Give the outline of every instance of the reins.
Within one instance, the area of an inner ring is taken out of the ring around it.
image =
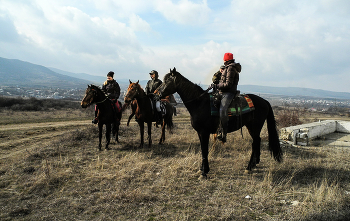
[[[198,99],[204,95],[208,93],[207,92],[211,89],[209,88],[206,90],[201,94],[197,97],[188,101],[184,102],[183,100],[183,103],[189,103],[195,101],[197,99]]]
[[[106,97],[103,101],[95,102],[97,104],[102,103],[106,101],[108,97]]]

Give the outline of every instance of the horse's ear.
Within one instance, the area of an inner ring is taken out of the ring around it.
[[[132,83],[130,79],[129,78],[130,85]]]
[[[176,72],[176,68],[174,66],[173,72]]]
[[[135,83],[138,84],[139,84],[139,80]]]

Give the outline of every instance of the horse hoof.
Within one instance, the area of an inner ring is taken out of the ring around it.
[[[251,172],[251,171],[246,169],[244,172],[244,174],[250,174]]]

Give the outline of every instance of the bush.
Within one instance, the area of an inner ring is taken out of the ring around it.
[[[16,98],[0,97],[0,109],[7,109],[15,111],[38,111],[54,109],[56,110],[69,109],[80,109],[80,103],[75,101],[68,100],[46,99],[29,98],[29,99],[20,97]]]
[[[276,118],[276,121],[279,127],[287,127],[301,124],[300,116],[301,114],[299,109],[292,109],[294,110],[288,109],[282,109],[284,110],[280,111]]]

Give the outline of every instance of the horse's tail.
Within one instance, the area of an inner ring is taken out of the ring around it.
[[[167,115],[168,115],[165,121],[167,128],[167,130],[171,132],[174,126],[173,121],[173,108],[171,104],[167,103],[166,105],[168,106],[167,111]]]
[[[279,137],[277,131],[276,123],[274,115],[273,110],[269,102],[267,102],[269,107],[269,109],[267,119],[268,138],[269,140],[269,149],[271,153],[276,161],[281,162],[283,157],[283,155],[279,140]]]

